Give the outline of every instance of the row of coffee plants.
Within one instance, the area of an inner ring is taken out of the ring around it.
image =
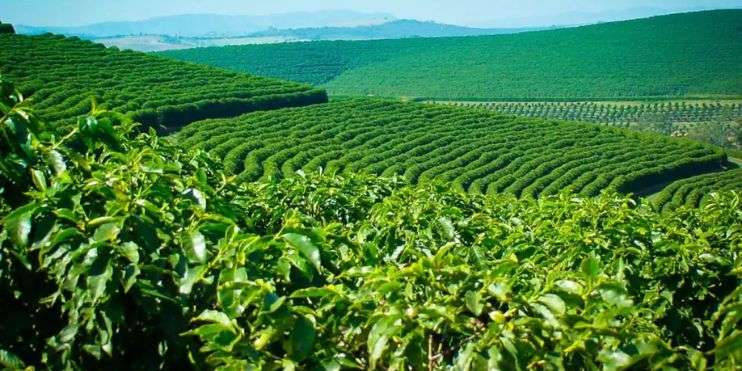
[[[492,111],[519,116],[580,121],[629,128],[638,130],[655,132],[676,137],[684,137],[721,146],[733,153],[742,149],[742,104],[726,102],[707,102],[698,101],[694,102],[629,103],[615,102],[440,102],[444,104],[494,110]]]
[[[587,199],[566,196],[536,201],[466,194],[431,185],[415,188],[401,186],[397,180],[363,177],[300,176],[277,182],[243,183],[218,170],[219,164],[202,151],[187,152],[150,132],[141,134],[123,114],[97,111],[66,128],[53,130],[41,123],[11,85],[0,83],[0,319],[0,366],[13,369],[28,367],[59,369],[364,369],[417,370],[548,369],[736,369],[742,361],[739,307],[742,303],[740,259],[742,215],[739,192],[713,196],[703,209],[686,209],[662,214],[616,194]],[[418,111],[416,107],[378,104],[377,109]],[[370,129],[336,133],[353,140]],[[458,112],[442,109],[423,111],[430,117]],[[337,114],[361,115],[347,105]],[[293,138],[314,134],[298,131]]]
[[[231,119],[207,120],[193,123],[176,134],[177,141],[187,148],[203,148],[222,160],[226,170],[246,181],[277,179],[292,175],[298,170],[312,172],[321,168],[327,172],[341,174],[364,173],[388,176],[400,175],[410,182],[442,182],[462,191],[477,193],[509,193],[519,196],[536,197],[543,194],[554,194],[566,188],[585,195],[595,195],[608,187],[623,192],[638,192],[655,184],[719,169],[726,158],[720,149],[695,142],[676,140],[655,135],[571,122],[535,120],[502,115],[478,110],[359,98],[308,107],[253,113]]]
[[[656,195],[652,197],[652,203],[659,209],[674,209],[682,206],[695,207],[702,206],[713,199],[711,195],[713,192],[730,191],[742,192],[742,168],[729,171],[702,175],[679,180],[669,185]]]
[[[716,121],[730,121],[742,117],[742,103],[681,101],[681,102],[628,103],[614,102],[446,102],[450,104],[478,108],[490,109],[502,113],[521,116],[591,122],[595,123],[626,127],[644,124],[669,122],[674,123],[683,122],[692,123]]]
[[[13,35],[0,35],[0,72],[15,81],[24,95],[33,97],[39,115],[50,123],[87,113],[93,101],[100,107],[129,115],[144,124],[156,126],[166,125],[171,130],[189,122],[212,117],[227,117],[256,110],[305,105],[326,101],[326,93],[307,85],[234,73],[210,67],[174,61],[133,51],[122,51],[78,39],[52,35],[31,36]]]

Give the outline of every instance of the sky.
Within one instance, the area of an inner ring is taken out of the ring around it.
[[[245,15],[255,15],[305,11],[332,10],[351,10],[365,12],[388,12],[399,18],[410,18],[464,25],[491,23],[511,19],[541,19],[560,14],[576,12],[598,13],[619,11],[641,7],[672,11],[691,10],[702,8],[719,8],[742,7],[742,0],[526,0],[289,0],[71,0],[0,0],[0,21],[28,25],[59,26],[74,26],[109,21],[137,20],[166,15],[205,13]]]

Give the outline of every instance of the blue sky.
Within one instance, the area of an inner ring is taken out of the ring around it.
[[[234,0],[0,0],[0,20],[21,24],[54,26],[77,25],[107,21],[143,19],[158,16],[191,13],[246,14],[264,14],[337,9],[391,13],[400,18],[412,18],[459,24],[476,24],[495,20],[520,19],[533,19],[573,12],[608,12],[640,7],[663,9],[674,11],[704,7],[742,7],[742,0],[523,0]]]

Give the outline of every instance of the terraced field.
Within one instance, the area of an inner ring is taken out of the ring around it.
[[[674,209],[682,206],[695,207],[701,206],[711,198],[712,193],[726,191],[742,191],[742,168],[737,169],[724,172],[701,175],[676,181],[666,187],[663,191],[652,197],[652,202],[657,208],[665,210],[670,209]]]
[[[328,172],[341,173],[359,172],[389,176],[398,175],[413,183],[436,181],[449,184],[458,189],[474,193],[510,193],[527,198],[567,190],[585,195],[594,195],[607,187],[626,192],[638,192],[657,183],[718,169],[725,160],[724,154],[714,147],[647,134],[572,122],[539,120],[502,115],[478,110],[358,98],[301,108],[252,113],[232,119],[208,120],[192,123],[175,135],[177,142],[188,148],[202,148],[223,159],[224,167],[244,181],[292,176],[297,170],[312,171],[321,168]]]
[[[163,125],[173,128],[192,121],[212,117],[227,117],[255,110],[303,105],[326,101],[326,93],[308,85],[226,71],[211,67],[180,62],[136,52],[118,50],[78,39],[49,35],[31,37],[11,34],[0,34],[0,73],[17,84],[24,95],[32,97],[37,111],[45,121],[52,122],[69,119],[90,111],[93,98],[103,108],[128,114],[144,124]]]

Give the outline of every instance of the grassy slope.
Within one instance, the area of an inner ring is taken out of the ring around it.
[[[567,29],[507,35],[460,38],[416,39],[351,42],[328,42],[198,49],[165,53],[169,56],[238,70],[314,83],[325,83],[330,93],[342,95],[361,95],[404,96],[449,99],[626,98],[633,97],[742,96],[742,44],[738,42],[742,36],[742,10],[729,10],[680,14]]]

